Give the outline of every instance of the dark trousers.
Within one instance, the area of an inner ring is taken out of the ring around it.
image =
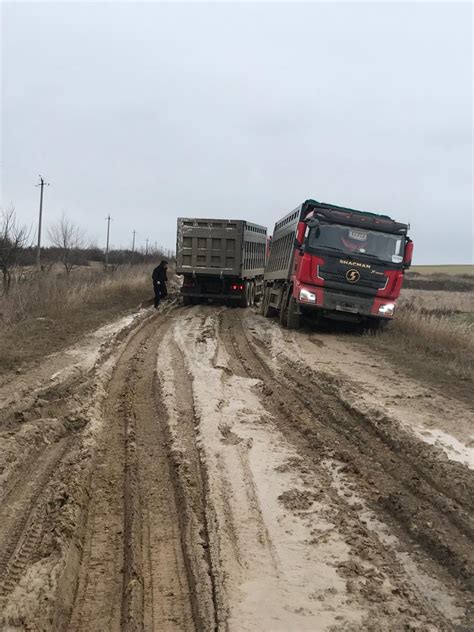
[[[164,283],[160,283],[162,284],[154,284],[154,306],[156,309],[159,305],[162,298],[163,300],[167,295],[168,294],[166,286]]]

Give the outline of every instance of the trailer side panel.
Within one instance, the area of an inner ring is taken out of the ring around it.
[[[252,279],[258,277],[263,277],[265,265],[267,236],[267,229],[262,226],[248,222],[244,222],[243,245],[242,268],[241,275],[243,279]]]
[[[265,271],[265,281],[285,280],[290,278],[292,270],[294,255],[294,241],[297,227],[301,211],[301,205],[280,219],[275,225],[269,256]]]

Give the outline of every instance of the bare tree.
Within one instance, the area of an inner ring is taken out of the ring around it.
[[[26,226],[19,226],[17,219],[15,209],[13,206],[8,210],[0,210],[0,269],[2,276],[2,283],[3,293],[7,294],[11,285],[11,269],[17,262],[22,249],[26,247],[29,236],[29,231]]]
[[[85,237],[83,231],[63,215],[59,221],[50,228],[48,232],[50,240],[53,246],[59,250],[60,260],[64,266],[65,270],[68,275],[75,266],[79,265],[80,261],[79,252],[84,246],[85,242]]]

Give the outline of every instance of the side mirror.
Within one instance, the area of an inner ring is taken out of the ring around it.
[[[408,239],[405,245],[404,257],[403,262],[403,266],[406,270],[407,269],[411,266],[414,245],[412,240]]]

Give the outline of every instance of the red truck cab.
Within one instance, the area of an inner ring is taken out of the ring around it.
[[[279,311],[282,324],[293,328],[299,326],[300,315],[310,316],[314,315],[339,320],[362,322],[375,327],[391,318],[401,289],[405,270],[410,266],[413,252],[413,243],[407,235],[408,225],[394,221],[390,217],[307,200],[300,207],[276,223],[269,260],[265,270],[262,312],[268,315],[273,311]]]

